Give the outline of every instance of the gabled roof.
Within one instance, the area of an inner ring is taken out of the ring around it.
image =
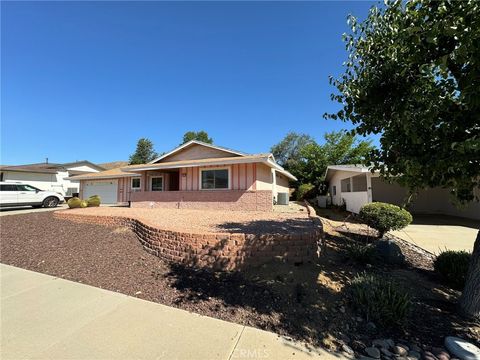
[[[364,173],[371,172],[370,168],[366,166],[357,164],[349,164],[345,165],[329,165],[326,170],[325,175],[325,180],[328,180],[329,176],[335,172],[336,171],[343,171],[359,173]]]
[[[274,161],[272,154],[267,153],[263,154],[246,155],[235,157],[211,158],[192,160],[185,160],[161,163],[154,163],[134,165],[121,168],[122,171],[129,172],[145,171],[150,170],[173,169],[185,167],[206,166],[240,164],[251,163],[262,163],[276,170],[292,180],[296,180],[298,179]]]
[[[56,164],[60,167],[66,168],[79,166],[86,165],[98,170],[101,171],[106,170],[102,166],[95,164],[87,160],[79,160],[81,161],[77,161],[68,163]]]
[[[5,171],[31,172],[40,173],[45,173],[54,174],[59,171],[78,166],[87,165],[91,167],[100,171],[104,170],[104,168],[85,160],[81,160],[83,161],[79,161],[68,163],[39,163],[20,165],[6,165],[0,166],[0,170]]]
[[[112,161],[114,162],[101,163],[97,165],[107,170],[109,170],[113,169],[127,166],[130,163],[127,161]]]
[[[1,165],[0,167],[0,171],[5,171],[26,172],[40,173],[51,174],[56,174],[58,171],[58,167],[53,164],[40,163],[42,164],[37,164],[15,165]]]
[[[65,179],[74,180],[79,180],[100,179],[104,179],[124,177],[128,177],[141,176],[135,173],[122,171],[120,167],[116,168],[98,172],[89,173],[73,176],[68,177]],[[130,168],[132,166],[125,166],[124,169]]]
[[[195,144],[211,148],[229,153],[239,156],[244,156],[248,154],[234,150],[228,148],[222,147],[207,143],[196,140],[192,140],[185,143],[153,160],[148,164],[153,164],[167,157],[188,147]]]

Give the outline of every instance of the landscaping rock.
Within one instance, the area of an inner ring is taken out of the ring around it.
[[[400,248],[394,241],[387,239],[383,239],[378,241],[377,241],[375,246],[377,253],[381,258],[384,261],[390,264],[402,264],[405,262],[405,258]]]
[[[361,360],[377,360],[377,359],[370,357],[361,355],[358,359]]]
[[[418,351],[410,350],[408,353],[408,358],[414,359],[418,360],[421,359],[421,355]]]
[[[410,344],[409,347],[411,351],[415,351],[419,353],[421,353],[421,351],[422,351],[420,347],[414,344]]]
[[[372,346],[382,348],[389,349],[391,347],[388,341],[384,339],[376,339],[372,341]]]
[[[395,346],[395,342],[391,339],[387,339],[385,340],[387,343],[389,348],[393,348]]]
[[[429,351],[425,351],[424,354],[424,360],[438,360],[435,355],[431,352]]]
[[[387,357],[392,357],[395,355],[387,349],[385,348],[381,348],[380,350],[383,355]]]
[[[342,345],[342,350],[348,354],[353,355],[354,353],[353,349],[347,345],[345,344]]]
[[[378,330],[377,329],[376,325],[372,322],[368,322],[366,325],[367,331],[369,331],[370,333],[374,333]]]
[[[393,347],[394,353],[399,355],[401,356],[405,356],[408,354],[409,348],[405,345],[401,344],[397,344],[397,345]]]
[[[446,347],[453,355],[457,357],[461,360],[480,360],[480,348],[471,343],[470,343],[463,339],[456,337],[449,336],[445,338],[445,343],[444,341]]]
[[[380,352],[377,348],[373,347],[369,347],[365,349],[365,351],[369,356],[373,358],[378,359],[380,358]]]

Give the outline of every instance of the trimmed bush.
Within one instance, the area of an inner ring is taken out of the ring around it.
[[[412,215],[406,210],[395,205],[378,202],[365,204],[361,209],[359,214],[360,218],[364,223],[377,230],[379,234],[378,237],[382,238],[385,233],[391,230],[398,230],[402,229],[412,222]]]
[[[77,197],[73,197],[67,201],[67,206],[68,204],[69,208],[76,208],[80,207],[80,205],[82,200]]]
[[[451,286],[457,289],[463,289],[465,282],[471,257],[471,253],[464,251],[457,251],[447,250],[438,255],[434,263],[434,268],[436,272],[440,274],[445,281]]]
[[[87,199],[88,207],[96,207],[100,206],[101,200],[101,198],[97,195],[93,195]]]
[[[85,200],[81,200],[80,204],[80,208],[84,208],[88,207],[88,202]]]
[[[398,284],[390,279],[377,275],[363,273],[355,277],[352,282],[350,291],[351,301],[354,308],[362,314],[366,319],[384,327],[391,327],[404,324],[411,309],[412,303],[410,295]]]
[[[296,195],[296,200],[300,201],[314,197],[315,187],[313,184],[307,183],[306,184],[302,184],[298,187]]]

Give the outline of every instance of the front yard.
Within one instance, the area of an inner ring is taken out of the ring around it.
[[[440,346],[447,335],[458,335],[477,342],[480,337],[480,324],[460,318],[455,314],[455,301],[460,293],[440,284],[431,267],[431,262],[413,249],[405,248],[407,266],[393,266],[380,263],[360,264],[351,261],[347,255],[347,247],[355,236],[325,223],[326,239],[326,251],[315,264],[294,265],[274,262],[239,272],[220,272],[198,269],[163,260],[144,251],[136,236],[125,228],[77,223],[55,218],[50,212],[1,217],[1,236],[0,261],[4,263],[84,283],[205,315],[276,332],[294,338],[340,351],[345,344],[361,354],[373,339],[390,337],[421,346]],[[387,273],[414,295],[413,309],[404,328],[398,327],[383,329],[356,314],[348,300],[351,278],[366,270],[379,273]],[[216,227],[221,223],[232,223],[231,230],[248,225],[260,231],[273,219],[259,217],[262,227],[255,227],[253,222],[229,217],[226,222],[223,211],[214,217],[205,216],[209,221],[196,222],[196,218],[186,216],[181,224],[190,227],[203,226]],[[157,221],[177,227],[182,218],[168,219],[155,213]]]
[[[305,206],[293,206],[273,212],[257,211],[224,211],[166,208],[138,208],[116,207],[93,207],[82,209],[71,209],[66,212],[72,214],[98,216],[121,216],[135,218],[143,222],[165,230],[198,233],[224,232],[237,233],[275,233],[288,234],[295,232],[307,231],[314,226],[309,219]]]

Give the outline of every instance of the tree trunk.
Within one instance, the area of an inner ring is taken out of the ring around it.
[[[475,242],[471,259],[464,289],[459,301],[461,311],[467,316],[479,319],[480,317],[480,228]]]

